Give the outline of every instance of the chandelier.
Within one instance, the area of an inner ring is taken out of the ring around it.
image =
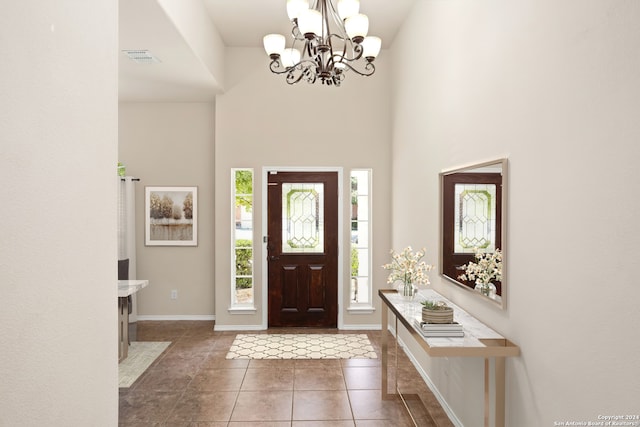
[[[312,0],[312,4],[307,0],[287,0],[287,12],[292,24],[293,47],[285,48],[285,36],[278,34],[267,34],[263,40],[265,49],[271,60],[269,67],[274,74],[284,74],[288,84],[294,84],[304,80],[310,84],[320,80],[323,84],[339,86],[344,78],[346,73],[350,71],[362,76],[370,76],[376,71],[373,63],[381,48],[381,38],[367,35],[369,22],[367,16],[359,13],[359,0],[338,0],[336,9],[333,0]]]

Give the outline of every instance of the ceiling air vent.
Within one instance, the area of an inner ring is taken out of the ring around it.
[[[128,58],[137,63],[142,64],[149,64],[162,62],[147,50],[123,50],[123,52]]]

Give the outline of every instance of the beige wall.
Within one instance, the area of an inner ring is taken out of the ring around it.
[[[210,103],[119,103],[119,158],[127,167],[127,174],[140,178],[136,191],[137,278],[149,280],[150,285],[137,294],[138,319],[212,319],[214,312],[214,250],[213,239],[214,199],[214,122],[215,106]],[[198,247],[144,246],[144,208],[145,186],[198,186]],[[178,291],[178,299],[170,299],[172,289]]]
[[[507,362],[507,425],[538,427],[566,421],[597,421],[598,415],[638,413],[640,346],[636,330],[640,293],[633,267],[638,264],[640,232],[637,219],[640,205],[633,189],[640,183],[636,172],[640,151],[640,123],[636,117],[640,107],[640,9],[637,2],[583,0],[512,2],[496,1],[476,2],[418,1],[393,48],[396,78],[393,90],[393,245],[427,245],[437,266],[438,222],[438,173],[443,169],[504,156],[509,156],[508,307],[505,312],[434,276],[433,287],[521,346],[522,356]],[[461,424],[475,427],[482,418],[482,363],[478,360],[420,358],[420,362]],[[419,39],[420,56],[414,53]]]
[[[232,167],[254,167],[256,175],[256,242],[261,238],[262,166],[343,168],[343,185],[348,186],[350,168],[373,168],[374,196],[374,221],[379,228],[374,235],[374,278],[383,278],[375,266],[383,264],[387,256],[389,233],[390,116],[389,105],[390,87],[388,66],[370,79],[349,78],[340,89],[306,85],[291,87],[268,71],[264,55],[260,49],[227,49],[228,90],[217,98],[215,107],[202,103],[121,103],[119,113],[120,160],[127,166],[127,174],[141,178],[136,190],[138,278],[149,279],[151,285],[138,294],[138,314],[140,319],[191,319],[215,317],[219,328],[258,328],[262,326],[262,246],[258,243],[256,249],[256,297],[258,311],[252,315],[229,315],[230,289],[230,171]],[[199,244],[197,248],[144,246],[144,187],[150,185],[199,185]],[[343,309],[343,324],[374,329],[379,323],[379,314],[350,315]],[[344,259],[344,300],[340,305],[345,309],[348,303],[349,259]],[[349,210],[344,205],[344,248],[349,244]],[[331,125],[328,131],[314,125],[320,121]],[[170,300],[170,291],[178,290],[178,300]],[[317,110],[318,117],[309,113]]]
[[[350,75],[340,88],[302,83],[289,87],[282,76],[273,75],[268,69],[268,59],[262,49],[237,49],[227,49],[226,92],[217,98],[216,111],[216,233],[216,327],[221,328],[261,326],[263,322],[262,300],[262,261],[265,257],[260,239],[266,232],[262,227],[262,167],[267,166],[304,167],[320,166],[344,168],[343,185],[347,185],[348,195],[349,169],[354,168],[373,168],[373,191],[375,231],[373,245],[374,279],[380,280],[383,274],[374,267],[383,263],[389,248],[389,212],[390,158],[389,144],[391,133],[389,101],[390,97],[389,64],[384,58],[386,51],[381,55],[379,71],[369,79]],[[234,167],[253,167],[256,174],[255,249],[258,311],[254,314],[232,315],[228,313],[231,292],[230,281],[230,229],[231,225],[230,170]],[[372,315],[345,315],[344,324],[371,327],[379,324],[379,310]],[[341,243],[341,251],[348,251],[349,240],[348,205],[350,200],[346,197],[343,204],[344,237]],[[340,305],[343,311],[348,302],[349,270],[347,257],[344,261],[344,298]]]
[[[3,57],[0,71],[0,175],[3,206],[0,227],[0,286],[2,306],[0,315],[0,426],[113,426],[117,424],[118,413],[116,245],[117,79],[117,3],[103,0],[84,2],[63,0],[52,2],[26,0],[18,2],[4,2],[0,19],[0,51]]]

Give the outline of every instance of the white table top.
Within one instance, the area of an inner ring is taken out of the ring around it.
[[[519,354],[519,348],[502,336],[441,295],[431,289],[419,291],[415,298],[407,300],[397,293],[380,290],[380,296],[388,302],[389,308],[393,310],[408,330],[420,341],[424,344],[430,356],[515,356]],[[414,319],[421,319],[421,313],[422,307],[420,302],[426,299],[446,302],[454,311],[454,320],[463,326],[464,338],[432,337],[426,338],[419,332],[414,324]]]
[[[118,297],[127,297],[137,292],[143,288],[149,285],[149,280],[118,280]]]

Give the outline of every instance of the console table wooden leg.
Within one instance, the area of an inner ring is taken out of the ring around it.
[[[501,357],[494,357],[494,396],[495,400],[494,404],[495,412],[495,427],[505,427],[505,358]],[[484,402],[484,426],[489,427],[490,417],[490,372],[490,359],[485,357],[484,382],[484,393],[485,397]]]
[[[490,363],[489,358],[485,358],[484,361],[484,423],[484,427],[489,427],[490,417]]]
[[[383,303],[381,311],[381,341],[382,351],[381,358],[382,356],[381,365],[381,384],[382,400],[389,399],[388,392],[388,341],[387,337],[388,331],[388,312],[389,310]]]
[[[495,357],[495,411],[496,427],[504,427],[505,425],[505,357]]]

